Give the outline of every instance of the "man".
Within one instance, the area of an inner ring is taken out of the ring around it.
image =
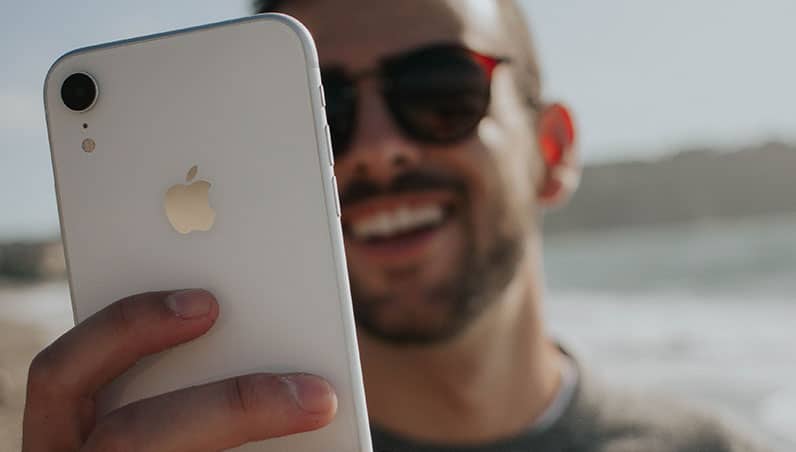
[[[541,310],[543,294],[540,228],[541,211],[564,200],[575,189],[578,174],[574,127],[568,110],[560,104],[541,102],[539,76],[522,12],[509,0],[287,0],[257,3],[257,12],[280,11],[302,19],[317,39],[337,161],[336,174],[340,185],[346,246],[375,451],[570,451],[574,452],[677,451],[762,451],[714,419],[664,401],[609,391],[591,379],[573,358],[546,337]],[[92,393],[142,357],[204,334],[219,314],[218,304],[209,292],[146,293],[121,300],[69,332],[37,356],[31,367],[24,427],[23,450],[218,450],[251,441],[318,428],[332,420],[336,404],[332,388],[318,377],[253,375],[189,389],[140,402],[102,419],[94,419]]]

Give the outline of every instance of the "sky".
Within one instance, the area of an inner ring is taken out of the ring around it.
[[[521,0],[528,12],[542,66],[545,96],[567,103],[574,110],[580,134],[579,144],[585,162],[653,157],[690,146],[712,145],[734,147],[769,140],[796,140],[796,60],[791,49],[796,40],[796,2],[789,0],[730,1],[724,0]],[[0,240],[49,237],[57,233],[57,215],[41,95],[45,72],[59,55],[78,47],[246,15],[249,2],[245,0],[139,0],[134,2],[113,0],[84,0],[80,2],[3,1],[0,27],[0,131]]]

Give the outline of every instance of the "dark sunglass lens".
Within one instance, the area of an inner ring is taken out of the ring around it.
[[[407,57],[404,61],[399,61],[385,67],[389,81],[385,88],[387,100],[397,120],[409,135],[420,140],[444,144],[468,137],[484,116],[489,105],[490,93],[490,84],[489,75],[482,65],[478,63],[470,52],[465,49],[453,48],[438,48]]]
[[[333,150],[336,157],[342,156],[349,147],[355,129],[357,99],[355,86],[342,70],[337,69],[321,70],[321,75],[325,93],[327,121],[329,125]]]

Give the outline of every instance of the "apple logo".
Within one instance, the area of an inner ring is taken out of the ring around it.
[[[211,229],[215,221],[215,212],[209,204],[209,192],[211,184],[203,179],[192,183],[198,172],[198,166],[193,166],[188,172],[185,179],[187,184],[177,184],[169,188],[165,196],[165,209],[168,220],[174,229],[181,234],[187,234],[193,231],[207,231]]]

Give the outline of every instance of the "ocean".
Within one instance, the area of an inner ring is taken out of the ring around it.
[[[796,217],[780,217],[731,221],[707,221],[696,224],[548,236],[545,241],[545,261],[547,288],[545,307],[552,335],[577,353],[595,373],[609,381],[672,395],[721,412],[774,438],[783,450],[796,450],[796,275]]]
[[[796,216],[733,221],[708,221],[696,224],[560,235],[550,234],[545,239],[546,294],[544,304],[550,334],[576,355],[590,373],[617,385],[668,394],[724,414],[754,431],[760,431],[784,451],[796,450],[796,307]],[[71,326],[68,289],[64,282],[52,282],[35,286],[0,289],[0,321],[28,325],[38,348]],[[24,384],[24,368],[30,357],[18,355],[16,360],[0,354],[0,396],[11,401],[0,434],[0,450],[9,440],[16,441]]]

